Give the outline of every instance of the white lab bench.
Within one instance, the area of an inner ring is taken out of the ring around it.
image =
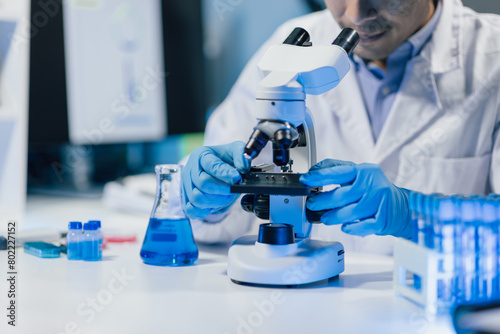
[[[345,253],[345,272],[338,277],[299,288],[280,289],[237,285],[231,282],[226,273],[227,245],[212,246],[199,245],[200,255],[196,264],[188,267],[156,267],[143,264],[139,255],[141,244],[148,222],[148,216],[120,213],[104,207],[98,199],[78,199],[35,196],[28,199],[26,218],[18,224],[20,230],[34,228],[55,228],[65,231],[69,220],[101,219],[104,233],[120,230],[138,235],[138,242],[134,244],[109,244],[100,262],[68,261],[65,256],[54,259],[42,259],[26,254],[18,247],[16,265],[18,270],[17,295],[17,328],[8,327],[6,318],[7,296],[7,252],[0,252],[0,266],[2,273],[0,277],[0,333],[169,333],[401,333],[454,333],[450,316],[433,317],[425,314],[422,308],[394,294],[392,280],[393,258],[368,254]]]

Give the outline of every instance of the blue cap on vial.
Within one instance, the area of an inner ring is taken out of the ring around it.
[[[80,229],[81,231],[82,227],[82,223],[77,221],[72,221],[68,223],[68,229]]]
[[[98,226],[95,222],[90,221],[84,224],[84,230],[97,230]]]
[[[92,223],[97,225],[97,228],[101,228],[101,221],[99,220],[90,220],[89,223]]]

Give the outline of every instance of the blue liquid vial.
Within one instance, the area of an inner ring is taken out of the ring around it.
[[[83,250],[82,253],[83,260],[88,261],[98,261],[102,259],[102,250],[99,248],[102,247],[102,241],[99,240],[99,234],[97,233],[98,225],[94,222],[89,222],[84,224]]]
[[[181,165],[157,165],[155,169],[157,181],[156,197],[149,223],[141,250],[140,255],[145,264],[161,266],[181,266],[194,264],[198,257],[198,249],[193,237],[192,229],[189,220],[183,211],[181,203]]]
[[[67,260],[82,260],[83,233],[82,232],[82,222],[69,222],[68,226],[67,243]]]
[[[101,258],[102,258],[102,251],[103,245],[102,247],[103,241],[103,235],[101,229],[101,221],[99,220],[92,220],[88,222],[94,224],[98,227],[97,228],[95,232],[99,241],[99,245],[98,252],[99,252],[98,257]]]

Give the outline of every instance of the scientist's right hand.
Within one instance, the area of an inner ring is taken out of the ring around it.
[[[203,219],[211,213],[221,213],[228,209],[238,197],[238,194],[230,194],[230,185],[238,183],[241,179],[241,174],[249,172],[251,163],[243,155],[245,146],[244,142],[238,141],[230,144],[214,146],[205,146],[195,149],[191,154],[188,161],[182,171],[182,197],[184,212],[192,219]]]

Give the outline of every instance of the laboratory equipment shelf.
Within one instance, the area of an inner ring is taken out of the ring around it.
[[[430,316],[418,305],[395,295],[393,288],[393,261],[391,257],[345,252],[345,272],[336,278],[298,288],[282,289],[236,285],[226,275],[228,245],[211,246],[199,245],[200,255],[195,265],[175,268],[144,265],[139,256],[141,241],[135,244],[110,245],[103,253],[103,262],[68,261],[65,256],[57,259],[42,259],[17,251],[18,273],[18,329],[20,333],[76,333],[79,328],[82,333],[344,333],[453,333],[450,316]],[[50,228],[65,231],[69,220],[101,219],[104,234],[115,231],[137,234],[138,240],[142,241],[148,222],[148,214],[136,215],[117,212],[102,206],[100,200],[45,197],[28,197],[26,217],[19,225],[20,231],[38,228]],[[0,282],[0,303],[6,305],[7,281],[3,278]],[[7,253],[3,250],[0,254],[0,267],[7,268]],[[10,333],[11,329],[4,320],[0,322],[0,333]]]

